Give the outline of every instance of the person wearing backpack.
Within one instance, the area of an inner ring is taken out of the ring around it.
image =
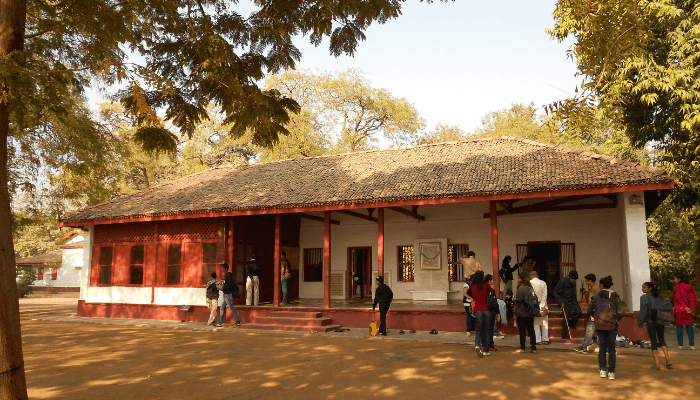
[[[531,353],[537,353],[536,342],[537,344],[534,326],[534,320],[535,314],[539,317],[539,313],[534,313],[533,307],[539,310],[539,301],[534,293],[534,290],[530,282],[530,273],[522,271],[519,275],[519,283],[517,289],[515,300],[515,311],[520,338],[520,349],[516,350],[516,353],[525,353],[526,329],[530,337]]]
[[[674,276],[675,285],[673,299],[677,339],[678,339],[678,349],[683,350],[683,330],[686,329],[689,341],[690,350],[695,350],[694,341],[694,330],[693,325],[694,319],[693,314],[696,310],[697,297],[693,287],[689,284],[688,279],[683,273],[676,273]]]
[[[240,326],[241,322],[233,303],[233,298],[237,297],[239,290],[238,286],[233,279],[232,274],[229,270],[229,267],[227,263],[221,264],[222,271],[225,275],[223,288],[224,300],[221,306],[221,310],[217,325],[217,326],[221,327],[226,310],[227,304],[230,309],[235,319],[235,326]]]
[[[216,279],[216,272],[212,272],[211,275],[212,280],[209,281],[206,286],[206,293],[207,303],[210,308],[210,315],[208,321],[208,325],[213,325],[216,315],[218,308],[219,290],[223,288],[220,281]]]
[[[656,370],[660,370],[658,351],[658,347],[661,346],[666,360],[666,367],[672,370],[672,365],[669,356],[667,345],[664,338],[664,323],[657,318],[656,305],[660,300],[664,300],[659,296],[659,290],[652,282],[645,282],[642,286],[643,294],[640,299],[640,309],[637,315],[637,321],[640,328],[646,323],[648,333],[651,343],[651,349],[655,363],[651,368]]]
[[[472,300],[472,306],[475,313],[476,325],[475,350],[478,357],[482,359],[484,355],[491,356],[490,347],[493,336],[494,321],[495,315],[488,307],[487,300],[489,293],[494,290],[485,279],[485,275],[483,270],[479,270],[475,272],[474,284],[469,289],[467,294]]]
[[[616,351],[615,344],[618,328],[618,322],[624,314],[622,302],[618,294],[610,289],[613,283],[611,275],[600,279],[600,292],[592,298],[588,308],[588,314],[594,316],[594,321],[599,340],[599,356],[598,356],[600,375],[601,378],[615,379],[616,357]]]

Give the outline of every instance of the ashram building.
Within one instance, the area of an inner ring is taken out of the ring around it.
[[[59,249],[33,255],[28,257],[16,259],[16,266],[19,272],[22,268],[30,268],[37,278],[31,285],[33,290],[40,291],[78,292],[80,288],[80,281],[84,258],[83,256],[84,238],[80,230],[76,229],[69,232],[55,243],[61,247]]]
[[[464,276],[458,258],[473,250],[487,273],[498,270],[505,255],[511,255],[514,263],[529,254],[535,258],[541,278],[552,285],[571,270],[613,277],[614,287],[632,311],[638,310],[641,284],[650,279],[645,220],[677,184],[665,171],[611,157],[513,137],[492,138],[213,168],[72,213],[61,226],[81,227],[85,234],[79,315],[180,319],[177,313],[182,305],[205,307],[205,284],[220,262],[228,262],[245,299],[245,264],[254,253],[262,266],[260,278],[260,305],[277,306],[281,300],[279,264],[280,253],[285,251],[292,267],[292,298],[323,300],[323,308],[333,308],[333,301],[371,297],[374,277],[382,274],[397,298],[424,303],[428,300],[461,300]]]

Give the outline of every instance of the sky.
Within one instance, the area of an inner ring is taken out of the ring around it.
[[[329,52],[327,41],[318,47],[311,45],[307,37],[298,37],[294,42],[303,55],[296,69],[327,71],[340,71],[355,67],[363,71],[374,87],[388,89],[393,95],[405,98],[414,104],[431,129],[438,123],[458,125],[466,132],[473,132],[487,113],[510,107],[514,103],[533,104],[538,108],[557,100],[572,96],[581,79],[575,76],[577,66],[565,55],[570,43],[560,43],[550,39],[545,29],[553,27],[554,0],[458,0],[446,3],[438,1],[430,4],[416,0],[407,0],[402,7],[403,15],[382,25],[374,24],[365,32],[367,41],[361,42],[354,56],[333,57]],[[243,15],[248,15],[249,0],[239,2]],[[93,92],[90,96],[92,104],[103,101]]]

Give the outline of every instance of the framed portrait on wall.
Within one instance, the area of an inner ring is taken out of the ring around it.
[[[437,242],[435,243],[420,243],[420,250],[421,270],[441,270],[441,243]]]

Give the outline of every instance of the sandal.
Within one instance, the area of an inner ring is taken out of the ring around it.
[[[435,329],[433,329],[428,333],[433,334],[438,334],[438,331]]]
[[[525,350],[523,349],[519,349],[514,352],[515,353],[520,354],[525,353]]]
[[[673,369],[673,367],[671,363],[667,363],[666,365],[667,369]]]

